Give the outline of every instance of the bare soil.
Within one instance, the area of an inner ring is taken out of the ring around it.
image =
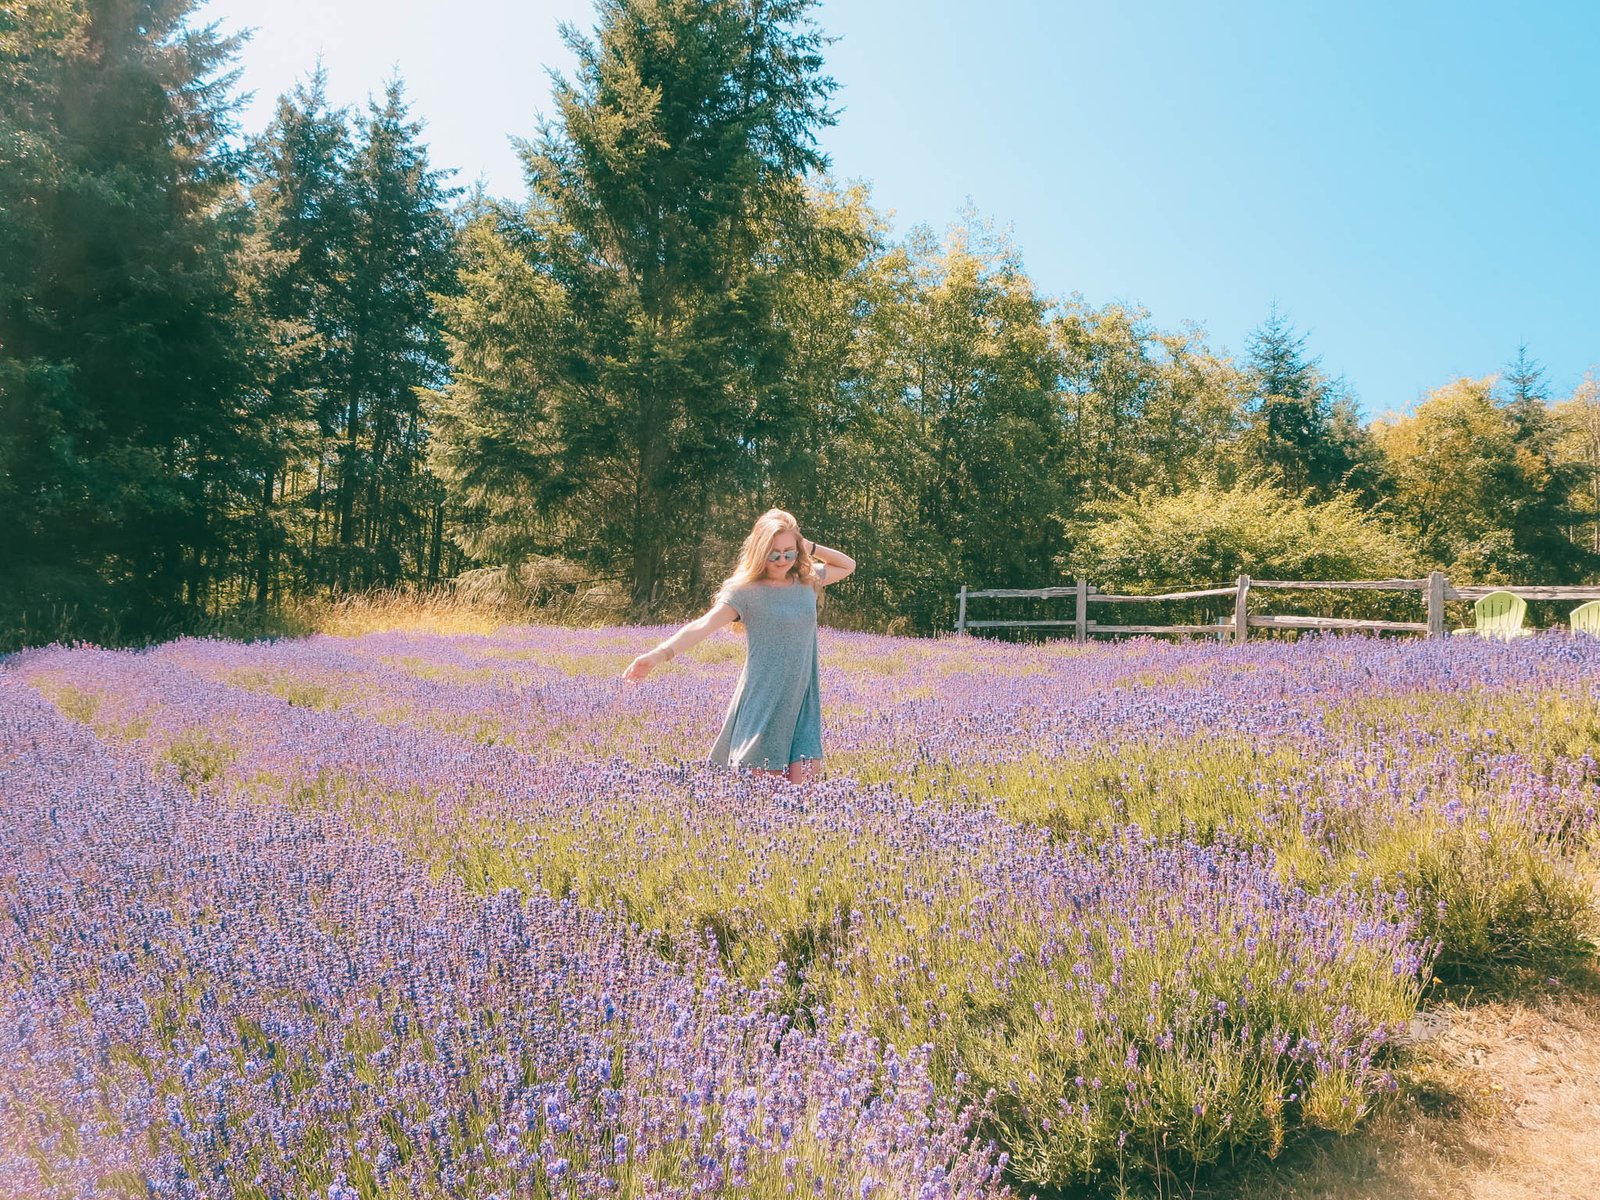
[[[1403,1068],[1401,1096],[1373,1116],[1364,1132],[1348,1138],[1306,1142],[1292,1148],[1272,1164],[1262,1163],[1200,1190],[1181,1189],[1168,1195],[1224,1200],[1600,1200],[1600,986],[1587,979],[1579,985],[1549,985],[1524,998],[1434,1004],[1413,1027],[1419,1039]]]

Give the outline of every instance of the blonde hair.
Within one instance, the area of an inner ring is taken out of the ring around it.
[[[817,591],[819,603],[821,599],[821,582],[793,514],[781,509],[771,509],[758,518],[744,542],[734,570],[718,589],[716,602],[726,601],[731,593],[738,588],[765,578],[768,564],[767,557],[773,541],[780,532],[788,531],[795,536],[797,555],[787,574]]]

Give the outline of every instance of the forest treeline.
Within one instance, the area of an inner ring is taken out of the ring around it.
[[[539,601],[564,588],[609,598],[617,614],[665,619],[705,605],[755,515],[773,505],[797,512],[807,534],[852,553],[861,568],[829,598],[832,620],[918,633],[950,627],[956,586],[1039,586],[1078,574],[1125,588],[1256,576],[1393,576],[1442,567],[1459,581],[1579,582],[1600,572],[1600,383],[1557,396],[1523,346],[1494,377],[1446,380],[1406,414],[1363,423],[1354,397],[1274,306],[1236,359],[1217,351],[1200,328],[1161,329],[1138,307],[1046,296],[1029,277],[1010,234],[974,212],[896,238],[864,187],[832,181],[816,137],[837,116],[810,0],[599,0],[594,31],[564,30],[578,67],[555,85],[553,111],[519,142],[527,192],[511,199],[448,186],[396,79],[359,112],[331,106],[320,67],[284,97],[261,136],[239,135],[238,37],[196,22],[193,0],[20,0],[0,15],[0,649],[46,637],[166,637],[223,613],[268,612],[296,597],[467,579]]]

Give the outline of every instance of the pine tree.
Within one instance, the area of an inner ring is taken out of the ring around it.
[[[346,262],[353,230],[352,161],[354,151],[347,113],[327,107],[325,73],[319,65],[309,79],[279,99],[273,120],[254,148],[250,194],[254,226],[249,258],[236,271],[252,304],[253,326],[262,335],[254,363],[252,415],[262,428],[263,458],[255,467],[256,506],[253,581],[257,605],[265,606],[286,570],[305,570],[315,536],[316,466],[321,450],[317,429],[327,424],[337,381],[345,376]],[[289,584],[308,582],[303,574]]]
[[[448,367],[442,317],[433,299],[455,287],[454,227],[447,206],[458,190],[443,185],[444,172],[430,168],[419,123],[410,120],[400,81],[387,84],[382,102],[373,101],[358,123],[357,143],[348,174],[348,233],[331,248],[340,269],[334,316],[341,350],[323,369],[319,417],[325,442],[318,502],[328,540],[321,544],[314,567],[317,580],[345,590],[416,577],[422,572],[442,495],[425,468],[427,432],[420,393],[441,387]]]
[[[1547,406],[1549,401],[1549,390],[1543,366],[1528,356],[1528,349],[1526,343],[1519,343],[1515,359],[1508,364],[1502,384],[1505,395],[1505,404],[1516,420],[1537,423],[1541,418],[1539,410]]]
[[[491,290],[456,307],[452,327],[458,365],[489,360],[474,323],[492,327],[519,317],[540,340],[488,375],[461,381],[441,402],[443,424],[467,437],[440,452],[459,489],[476,497],[479,521],[502,527],[506,549],[536,552],[542,539],[603,569],[624,566],[635,611],[646,612],[661,599],[671,551],[698,537],[718,500],[760,482],[760,441],[785,434],[766,415],[783,409],[788,340],[775,315],[790,268],[781,248],[802,245],[811,216],[801,178],[826,165],[814,142],[833,84],[820,75],[822,40],[805,17],[814,0],[602,0],[596,40],[566,26],[562,33],[579,60],[575,79],[555,81],[557,116],[521,147],[530,187],[528,203],[473,234]],[[540,521],[471,484],[486,472],[504,475],[520,459],[531,478],[517,493],[543,502]],[[475,442],[471,430],[512,432],[511,442]],[[521,258],[520,266],[486,241],[492,235]],[[509,310],[484,311],[491,300]]]
[[[443,186],[444,172],[431,168],[398,79],[353,123],[346,110],[329,110],[321,68],[280,101],[274,120],[257,146],[251,193],[256,226],[250,295],[265,338],[258,359],[252,417],[265,432],[268,449],[253,471],[257,490],[254,590],[259,604],[287,569],[291,586],[342,589],[437,577],[441,558],[443,487],[426,469],[427,423],[419,396],[443,383],[448,359],[434,297],[451,292],[456,283],[455,226],[448,205],[458,190]]]
[[[0,439],[0,507],[7,513],[3,607],[14,622],[24,606],[80,606],[86,627],[117,621],[127,633],[153,630],[209,603],[225,573],[240,482],[234,466],[252,436],[234,404],[242,376],[228,255],[237,243],[238,155],[229,149],[235,75],[227,70],[239,40],[187,24],[194,0],[107,0],[93,4],[43,1],[10,7],[0,30]]]
[[[1306,357],[1307,335],[1297,335],[1289,321],[1274,304],[1265,323],[1249,336],[1247,369],[1250,379],[1250,445],[1255,462],[1276,476],[1292,492],[1328,496],[1340,488],[1355,461],[1355,449],[1336,436],[1335,407],[1340,391],[1319,369],[1320,360]]]

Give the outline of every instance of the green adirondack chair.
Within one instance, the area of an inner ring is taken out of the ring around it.
[[[1570,628],[1573,633],[1584,633],[1600,636],[1600,599],[1582,604],[1571,612],[1569,620]]]
[[[1474,603],[1475,627],[1474,632],[1479,636],[1507,640],[1530,635],[1533,631],[1523,626],[1526,604],[1525,600],[1510,591],[1494,591]]]

